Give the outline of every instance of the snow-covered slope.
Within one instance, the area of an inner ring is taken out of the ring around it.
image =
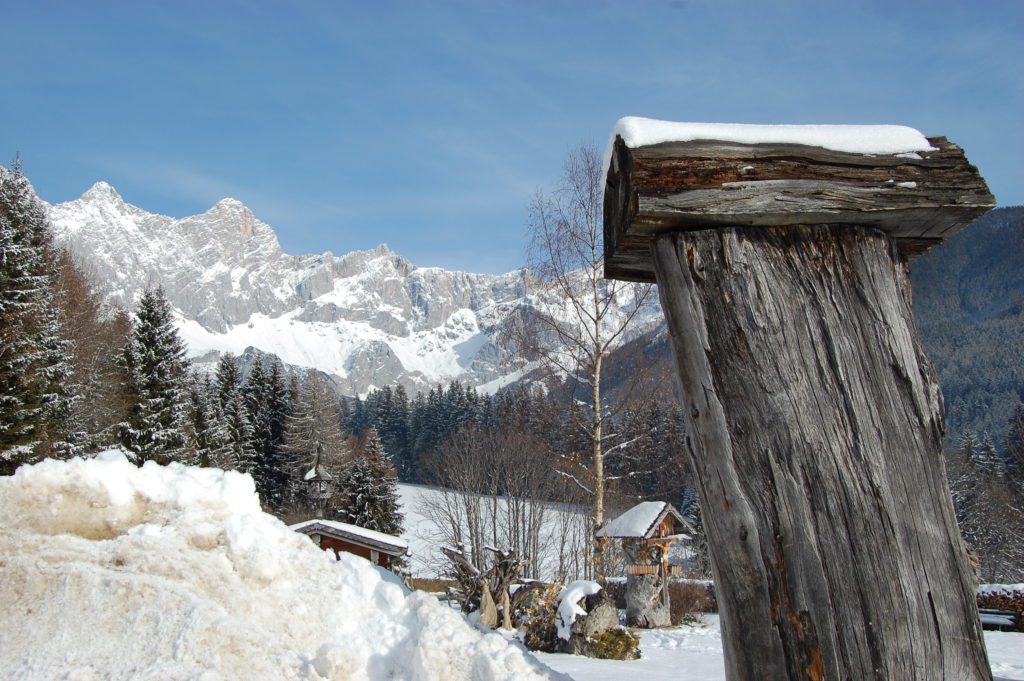
[[[383,246],[370,251],[299,256],[283,254],[272,228],[257,219],[247,207],[232,199],[224,199],[204,214],[180,219],[151,214],[128,204],[107,183],[98,183],[78,199],[49,208],[58,243],[67,248],[110,302],[130,309],[145,286],[161,284],[180,317],[180,330],[195,358],[213,351],[240,354],[249,346],[278,355],[286,364],[317,368],[334,376],[343,392],[360,395],[373,387],[399,382],[414,390],[456,379],[470,385],[493,389],[515,378],[521,366],[507,361],[510,353],[499,340],[501,330],[518,307],[557,309],[560,301],[528,295],[529,274],[525,269],[501,275],[474,274],[417,266]],[[634,337],[656,323],[659,313],[655,308],[634,323]]]
[[[539,664],[518,645],[474,629],[462,617],[425,593],[409,593],[391,574],[347,553],[336,559],[261,510],[251,477],[236,472],[149,463],[139,469],[118,452],[107,452],[91,460],[45,461],[0,481],[0,656],[4,677],[26,681],[124,679],[285,681],[294,680],[524,681],[560,678]]]

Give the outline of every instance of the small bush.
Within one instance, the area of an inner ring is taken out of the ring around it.
[[[599,659],[630,660],[639,658],[639,637],[628,629],[622,628],[615,628],[603,633],[591,636],[588,640],[591,656]]]
[[[713,612],[716,606],[713,589],[700,582],[671,582],[669,586],[670,606],[670,622],[674,626],[698,621],[700,614],[706,612]]]
[[[559,643],[557,634],[556,615],[559,595],[563,587],[561,584],[553,584],[530,595],[530,600],[526,603],[520,629],[523,633],[523,642],[528,649],[546,652],[557,652]]]
[[[622,579],[608,579],[603,588],[605,595],[613,601],[617,609],[622,610],[626,609],[625,592],[626,594],[626,580]]]

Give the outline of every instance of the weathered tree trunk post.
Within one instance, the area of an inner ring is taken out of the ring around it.
[[[771,192],[751,204],[776,211],[768,224],[788,224],[776,215],[787,200],[800,204],[805,217],[783,227],[759,225],[754,209],[727,226],[706,227],[688,215],[685,229],[666,229],[665,211],[649,221],[647,264],[636,247],[622,261],[633,276],[643,265],[654,266],[688,418],[689,456],[697,477],[721,614],[728,680],[991,679],[965,553],[953,514],[941,452],[944,429],[941,396],[934,371],[924,355],[913,323],[907,263],[890,231],[856,224],[855,212],[872,208],[856,195],[842,220],[829,224],[836,194],[851,191],[848,177],[832,192],[815,172],[812,154],[802,168],[751,192]],[[619,142],[606,193],[606,231],[612,218],[613,246],[635,238],[644,207],[629,176],[644,172],[641,158]],[[976,191],[980,176],[963,191],[977,214],[992,196]],[[747,160],[729,156],[726,166],[767,168],[762,148]],[[930,226],[941,222],[933,196],[916,200],[931,213]],[[919,231],[913,244],[942,237]],[[657,200],[666,200],[663,174]],[[883,176],[910,172],[888,168]]]
[[[988,679],[989,675],[975,603],[940,458],[943,432],[941,402],[936,378],[921,349],[912,321],[908,275],[886,235],[857,227],[841,231],[816,227],[745,231],[737,229],[693,232],[662,237],[655,241],[654,259],[680,380],[688,400],[691,461],[698,473],[727,648],[730,679]]]

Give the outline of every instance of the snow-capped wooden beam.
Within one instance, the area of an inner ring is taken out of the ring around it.
[[[649,246],[655,234],[682,230],[689,231],[720,227],[772,227],[794,225],[856,225],[879,228],[892,236],[905,255],[916,256],[953,234],[993,207],[996,202],[976,168],[968,162],[961,148],[942,137],[927,138],[927,143],[866,146],[861,148],[889,150],[907,148],[893,153],[866,153],[791,142],[753,142],[700,139],[635,145],[616,134],[609,150],[604,206],[605,273],[608,278],[642,281],[655,281]],[[817,141],[813,135],[799,136],[800,130],[821,131],[823,144],[831,143],[826,135],[844,127],[864,131],[897,126],[718,126],[707,133],[727,136],[737,129],[755,134],[757,129],[778,129],[794,133],[790,138]]]

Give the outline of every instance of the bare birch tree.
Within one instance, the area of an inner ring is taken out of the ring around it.
[[[551,536],[547,510],[560,482],[551,473],[551,452],[543,442],[528,432],[506,429],[494,430],[467,424],[451,435],[428,455],[425,464],[427,480],[439,487],[419,511],[435,524],[440,542],[460,550],[470,562],[485,571],[496,554],[488,546],[513,553],[523,560],[527,575],[536,578],[548,575],[553,569],[553,548],[546,545]]]
[[[529,244],[528,260],[548,309],[523,317],[515,335],[529,357],[538,359],[589,394],[581,398],[586,403],[584,428],[590,445],[591,479],[574,481],[592,497],[594,533],[604,524],[606,475],[604,468],[606,434],[602,430],[606,406],[602,396],[602,369],[606,355],[619,343],[630,321],[652,300],[652,286],[604,279],[603,232],[602,225],[604,172],[601,152],[594,145],[581,145],[568,153],[561,182],[551,193],[538,192],[529,208]],[[603,580],[603,544],[597,541],[594,548],[594,569],[599,580]]]

